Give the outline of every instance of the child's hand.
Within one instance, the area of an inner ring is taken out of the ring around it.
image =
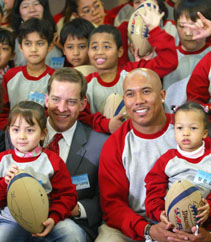
[[[163,210],[160,215],[160,221],[165,223],[166,224],[170,223],[169,222],[167,217],[166,214],[165,210]]]
[[[110,133],[113,133],[114,132],[122,125],[124,117],[126,116],[126,113],[119,113],[119,114],[111,118],[109,122],[109,129]]]
[[[211,34],[211,21],[207,19],[199,12],[198,13],[199,19],[194,23],[196,24],[184,24],[184,27],[187,27],[193,30],[193,40],[209,37]]]
[[[209,204],[206,199],[202,198],[203,203],[204,201],[204,206],[200,207],[197,209],[197,210],[201,213],[196,216],[198,219],[198,223],[203,224],[208,218],[210,214],[210,208]]]
[[[19,170],[17,165],[13,164],[13,166],[12,164],[6,173],[5,177],[5,181],[8,185],[10,182],[18,172]]]
[[[45,227],[43,231],[44,232],[33,234],[32,235],[32,236],[43,237],[47,236],[51,231],[53,228],[55,224],[55,222],[52,218],[48,218],[47,220],[43,222],[44,227]]]
[[[144,2],[145,11],[146,11],[145,15],[144,15],[140,13],[140,15],[143,19],[149,30],[149,31],[160,25],[160,22],[163,16],[164,16],[164,12],[160,13],[159,10],[159,8],[156,4],[156,9],[151,3],[151,6],[147,6],[146,2],[145,4]]]

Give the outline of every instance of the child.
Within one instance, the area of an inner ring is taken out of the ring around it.
[[[53,33],[56,33],[56,25],[51,14],[48,0],[15,0],[12,13],[12,28],[14,31],[16,36],[18,36],[20,32],[20,28],[23,22],[24,22],[32,18],[39,18],[37,19],[48,21],[48,27],[52,29]],[[50,66],[54,64],[55,63],[53,58],[56,57],[61,57],[62,55],[62,51],[60,50],[55,46],[51,42],[51,48],[50,48],[45,60],[45,63]],[[25,59],[18,46],[18,41],[16,41],[16,44],[15,49],[16,55],[14,59],[15,66],[22,66],[26,65],[27,60]]]
[[[151,60],[147,61],[145,59],[135,63],[129,62],[122,66],[118,65],[118,60],[123,54],[122,44],[120,32],[114,27],[110,25],[102,25],[91,32],[89,39],[89,52],[88,52],[91,64],[97,68],[98,72],[91,74],[87,76],[88,85],[87,96],[92,113],[100,112],[104,113],[103,109],[107,98],[113,93],[118,93],[123,95],[123,81],[127,73],[133,69],[140,67],[148,68],[154,70],[161,77],[171,72],[177,66],[177,57],[175,49],[174,39],[159,27],[160,21],[163,15],[159,13],[158,7],[150,10],[145,4],[146,10],[146,16],[142,16],[149,29],[149,37],[148,39],[151,45],[156,48],[157,56]]]
[[[0,28],[0,82],[1,84],[4,75],[13,65],[12,61],[14,57],[15,53],[14,54],[15,43],[15,39],[13,33],[8,30],[4,29],[5,28]]]
[[[209,177],[211,173],[211,168],[210,164],[211,160],[211,144],[210,139],[204,140],[207,136],[208,132],[207,127],[208,122],[206,113],[201,105],[196,103],[185,103],[177,109],[174,118],[175,132],[175,136],[177,144],[177,149],[172,149],[168,151],[159,158],[152,169],[147,175],[145,179],[146,185],[146,201],[145,199],[146,215],[148,216],[153,220],[159,221],[161,220],[167,222],[167,219],[164,212],[165,206],[164,198],[166,194],[166,190],[177,180],[182,179],[188,180],[193,183],[195,183],[201,192],[205,205],[197,210],[204,213],[197,215],[198,223],[202,224],[210,217],[211,195],[208,184],[204,185],[198,181],[197,176],[198,171],[201,170],[205,172]]]
[[[82,65],[86,65],[90,64],[88,54],[88,38],[94,27],[90,22],[84,19],[80,18],[77,18],[65,24],[61,31],[60,36],[60,42],[63,48],[64,55],[65,55],[68,62],[74,67]]]
[[[35,18],[33,18],[28,20],[21,25],[20,32],[18,38],[20,50],[22,51],[27,61],[27,65],[13,68],[8,71],[4,76],[2,84],[4,89],[3,101],[4,103],[3,112],[0,116],[0,129],[3,129],[7,123],[7,118],[10,110],[14,105],[23,100],[34,100],[39,103],[44,105],[45,94],[47,93],[47,83],[49,78],[54,71],[54,70],[45,64],[45,59],[47,54],[49,50],[49,46],[53,39],[53,33],[51,28],[49,28],[48,22]]]
[[[207,42],[205,37],[198,40],[193,40],[194,31],[191,28],[183,26],[186,24],[193,24],[197,21],[198,17],[197,13],[198,11],[202,12],[205,16],[211,19],[211,9],[210,0],[204,0],[200,1],[196,0],[183,0],[177,2],[175,6],[175,19],[177,27],[177,31],[180,39],[180,44],[177,48],[178,58],[178,63],[177,69],[168,75],[164,77],[163,82],[163,86],[166,91],[165,106],[166,112],[171,113],[173,112],[172,108],[179,105],[183,104],[187,99],[187,87],[188,81],[193,70],[202,57],[206,55],[211,49],[211,45]]]
[[[45,221],[43,221],[44,229],[41,233],[34,235],[38,237],[45,237],[49,242],[56,238],[60,241],[71,241],[73,235],[69,232],[69,228],[75,223],[70,219],[67,218],[71,216],[71,211],[77,203],[77,196],[75,187],[72,183],[69,173],[62,159],[55,153],[49,150],[43,150],[39,143],[44,140],[46,133],[46,122],[47,120],[44,109],[40,104],[30,101],[23,101],[13,107],[9,115],[8,128],[14,150],[8,150],[1,153],[0,158],[0,211],[0,237],[2,242],[21,241],[31,241],[33,235],[26,231],[16,223],[7,206],[6,193],[8,185],[20,169],[26,171],[37,179],[41,181],[50,199],[49,218]],[[60,232],[62,228],[62,234]]]

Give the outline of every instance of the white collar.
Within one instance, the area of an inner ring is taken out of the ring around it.
[[[206,142],[202,141],[202,144],[198,149],[191,152],[183,151],[179,146],[178,144],[177,147],[177,151],[183,156],[187,158],[195,159],[203,155],[204,155],[205,151],[205,143]]]
[[[73,125],[72,127],[71,127],[67,130],[63,132],[62,133],[64,139],[66,143],[70,146],[71,144],[73,135],[75,131],[77,124],[77,120]],[[48,116],[47,123],[48,134],[45,140],[45,145],[43,146],[46,146],[52,141],[55,134],[58,133],[58,132],[54,130],[49,121],[49,117]]]

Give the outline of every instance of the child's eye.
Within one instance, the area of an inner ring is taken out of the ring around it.
[[[98,49],[98,46],[92,46],[91,49],[96,50]]]
[[[85,49],[86,47],[86,45],[80,45],[79,48],[81,49]]]
[[[178,130],[182,130],[182,127],[179,126],[175,128]]]
[[[7,47],[3,47],[2,50],[4,51],[8,51],[10,49]]]
[[[103,47],[106,49],[110,49],[111,47],[107,45]]]
[[[31,128],[27,129],[28,134],[29,133],[32,133],[34,130]]]
[[[44,44],[43,40],[42,42],[41,40],[39,43],[38,41],[38,46],[43,46]]]
[[[90,13],[90,9],[88,8],[86,9],[84,9],[83,12],[85,14],[89,14]]]
[[[191,127],[191,130],[196,130],[198,128],[196,127]]]
[[[17,128],[12,128],[12,131],[16,133],[20,130]]]
[[[32,43],[25,41],[27,42],[24,42],[25,47],[26,46],[30,46],[31,44]]]
[[[72,45],[68,45],[67,48],[69,49],[73,49],[73,46]]]

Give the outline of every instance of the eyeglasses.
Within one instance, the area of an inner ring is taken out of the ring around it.
[[[101,2],[96,2],[98,3],[95,3],[91,6],[84,7],[81,11],[82,15],[86,16],[89,15],[90,15],[94,12],[101,8],[102,6]]]

